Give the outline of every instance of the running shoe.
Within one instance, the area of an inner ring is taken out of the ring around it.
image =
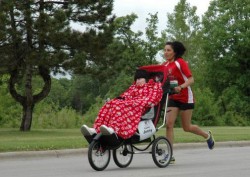
[[[207,139],[208,148],[211,150],[213,149],[215,144],[215,140],[214,139],[211,131],[209,129],[208,133],[209,137]]]
[[[165,154],[164,158],[158,161],[161,163],[165,163],[166,162],[168,158],[168,154]],[[174,164],[175,163],[175,159],[173,155],[170,160],[170,164]]]
[[[95,129],[94,128],[90,128],[86,125],[82,125],[81,129],[81,133],[85,136],[91,136],[97,133]]]
[[[105,125],[101,125],[100,128],[100,132],[104,135],[110,135],[114,133],[115,133],[113,129],[114,128],[108,127]]]
[[[175,159],[172,155],[170,162],[170,164],[174,164],[175,163]]]

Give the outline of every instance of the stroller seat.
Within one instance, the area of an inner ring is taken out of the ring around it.
[[[141,120],[146,120],[153,119],[155,114],[155,110],[154,107],[151,107],[141,118]]]

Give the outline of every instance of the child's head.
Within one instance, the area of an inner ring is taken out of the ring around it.
[[[147,71],[141,69],[137,69],[139,70],[136,70],[134,78],[134,82],[135,81],[137,85],[142,85],[146,83],[149,79],[149,75]]]

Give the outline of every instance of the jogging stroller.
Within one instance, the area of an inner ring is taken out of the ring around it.
[[[114,162],[118,167],[123,168],[128,167],[132,161],[134,154],[147,153],[152,154],[153,161],[158,167],[163,168],[168,166],[170,162],[172,155],[172,148],[170,143],[164,136],[160,136],[156,138],[155,133],[163,127],[165,126],[166,119],[167,115],[167,107],[168,97],[171,92],[169,79],[167,79],[165,68],[165,66],[161,65],[149,65],[140,67],[140,69],[146,70],[149,74],[152,79],[156,82],[161,82],[163,90],[163,95],[162,99],[159,104],[149,109],[141,118],[137,131],[131,138],[127,139],[123,139],[118,137],[114,134],[110,135],[102,135],[102,133],[97,134],[90,136],[84,136],[89,143],[88,152],[88,160],[92,168],[98,171],[104,170],[109,164],[112,152]],[[164,110],[163,119],[161,124],[158,128],[157,125]]]

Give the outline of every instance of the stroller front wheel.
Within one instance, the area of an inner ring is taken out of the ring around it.
[[[92,141],[90,145],[89,144],[88,155],[88,159],[90,164],[92,168],[98,171],[102,171],[103,170],[107,167],[110,161],[110,155],[111,157],[110,150],[111,149],[105,149],[105,147],[103,147],[99,141],[94,141],[96,140]]]
[[[163,168],[168,166],[172,157],[172,147],[170,143],[166,138],[161,136],[154,140],[154,142],[152,148],[152,157],[154,161],[154,162],[158,167]]]
[[[124,144],[122,145],[118,148],[113,150],[113,158],[116,165],[121,168],[125,168],[130,165],[131,162],[133,158],[133,148],[131,144]]]

